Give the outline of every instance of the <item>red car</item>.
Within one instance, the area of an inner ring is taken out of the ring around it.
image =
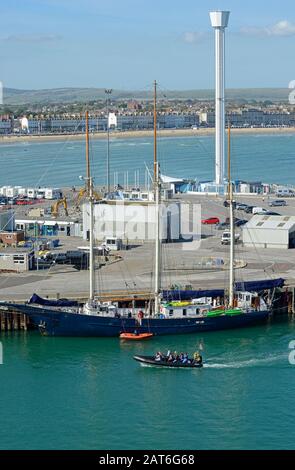
[[[202,222],[202,224],[208,225],[212,225],[219,224],[220,222],[219,218],[217,217],[209,217],[211,218],[204,219],[200,222]]]
[[[33,204],[33,201],[25,199],[18,199],[16,202],[17,205],[29,205]]]

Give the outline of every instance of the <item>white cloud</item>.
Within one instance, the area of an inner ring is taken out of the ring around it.
[[[286,37],[295,35],[295,23],[292,23],[286,20],[282,20],[274,24],[266,27],[245,27],[240,30],[241,33],[246,35],[267,36]]]
[[[62,39],[62,36],[57,34],[17,34],[13,35],[9,35],[1,39],[8,42],[25,42],[30,43],[51,42],[58,41]]]
[[[198,32],[188,31],[183,34],[183,38],[184,42],[192,44],[201,42],[204,38],[205,37],[205,33],[203,32]]]

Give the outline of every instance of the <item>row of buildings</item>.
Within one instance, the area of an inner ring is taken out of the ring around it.
[[[23,132],[33,134],[47,134],[74,133],[85,132],[85,117],[56,116],[58,117],[42,117],[38,118],[24,117],[19,119],[7,118],[0,120],[0,134],[24,133]],[[109,113],[109,121],[107,117],[103,115],[90,116],[89,121],[89,130],[92,132],[106,131],[109,122],[109,127],[122,131],[127,130],[139,130],[152,129],[154,124],[153,113],[147,113],[121,114]],[[162,129],[185,128],[199,127],[199,115],[195,113],[170,113],[168,114],[159,114],[158,119],[158,128]]]
[[[249,127],[295,127],[295,113],[291,112],[272,112],[254,108],[249,109],[244,109],[237,111],[226,113],[225,118],[226,125],[229,121],[232,127],[242,128]],[[199,122],[201,126],[215,127],[215,111],[211,111],[199,113]]]
[[[84,204],[83,209],[82,220],[65,217],[54,219],[47,217],[30,217],[16,218],[12,210],[0,211],[0,271],[11,272],[25,272],[35,268],[41,250],[50,250],[61,237],[77,237],[81,239],[81,253],[87,251],[87,241],[89,237],[89,210],[88,205]],[[97,203],[94,208],[95,217],[94,236],[97,249],[101,247],[103,241],[108,248],[113,243],[112,249],[119,249],[135,244],[146,242],[153,242],[155,238],[156,213],[154,204],[150,204],[146,201],[139,204],[124,204],[111,201],[107,203]],[[284,249],[295,248],[295,216],[254,215],[242,228],[242,241],[244,246],[255,249]],[[194,223],[190,227],[191,208],[176,201],[170,201],[161,212],[161,237],[163,242],[180,241],[184,244],[188,243],[187,249],[196,250],[201,244],[201,211],[193,214]],[[70,253],[78,253],[77,250]]]
[[[41,134],[50,134],[73,133],[85,132],[85,120],[84,116],[71,116],[66,114],[49,117],[44,116],[16,118],[8,116],[4,116],[0,117],[0,134],[4,135],[20,133]],[[249,127],[295,127],[295,112],[289,112],[277,111],[272,112],[254,108],[232,111],[226,114],[226,123],[230,122],[232,127],[242,128]],[[152,129],[154,124],[153,113],[149,112],[136,112],[132,113],[109,113],[109,121],[106,115],[100,114],[90,116],[89,121],[89,128],[91,132],[107,131],[108,121],[110,126],[108,127],[123,131],[132,130],[147,130]],[[158,114],[157,124],[159,129],[173,129],[207,127],[215,127],[215,114],[214,110],[203,112],[190,112],[183,113],[179,112],[163,113]]]

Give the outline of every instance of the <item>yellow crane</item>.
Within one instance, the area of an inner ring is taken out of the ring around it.
[[[87,196],[88,192],[88,188],[86,187],[82,187],[79,191],[75,201],[76,209],[79,209],[80,203],[83,198]],[[93,199],[97,201],[102,199],[102,195],[99,193],[95,191],[93,191]]]
[[[51,214],[53,217],[57,217],[59,214],[59,207],[62,205],[64,208],[65,215],[68,216],[68,207],[67,200],[64,196],[62,199],[60,199],[54,203],[51,207]]]

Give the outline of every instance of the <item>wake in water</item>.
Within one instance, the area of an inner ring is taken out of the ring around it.
[[[239,361],[224,363],[214,363],[204,361],[203,368],[222,369],[235,369],[251,367],[257,367],[265,365],[270,365],[278,363],[283,360],[287,362],[289,357],[285,354],[278,355],[271,355],[267,357],[261,358],[255,358],[247,360]],[[140,365],[143,367],[162,369],[167,370],[171,370],[172,368],[166,367],[161,368],[155,365],[149,364],[145,364],[141,363]],[[197,370],[195,369],[173,368],[174,370]]]
[[[238,361],[226,363],[218,363],[204,362],[203,367],[208,368],[222,369],[227,368],[237,368],[254,367],[264,365],[269,365],[281,362],[283,360],[288,360],[287,355],[283,354],[279,354],[277,355],[270,355],[266,357],[262,358],[253,358],[248,360]]]

